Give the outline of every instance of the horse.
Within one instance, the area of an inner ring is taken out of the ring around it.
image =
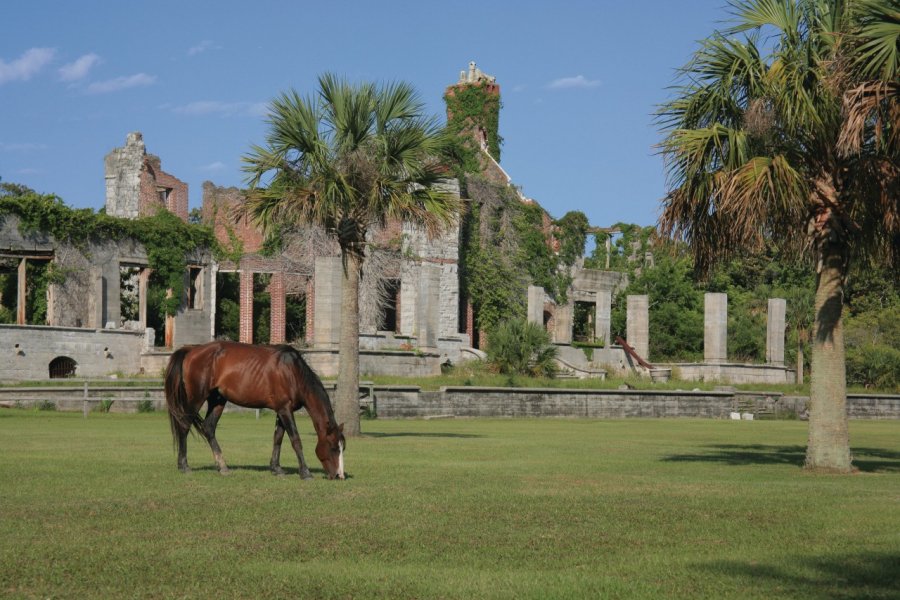
[[[184,346],[173,353],[167,365],[165,376],[165,392],[173,438],[178,454],[178,468],[183,472],[190,472],[186,456],[187,436],[192,427],[208,441],[219,472],[226,475],[229,471],[215,436],[217,423],[227,402],[250,408],[269,408],[277,414],[270,468],[275,475],[285,474],[280,465],[281,442],[286,431],[300,463],[299,475],[303,479],[313,478],[304,457],[294,414],[300,407],[305,408],[312,421],[318,438],[316,453],[329,479],[345,479],[343,453],[346,448],[342,424],[337,425],[329,397],[320,379],[304,360],[299,352],[291,346],[260,346],[235,342],[216,341],[200,345]],[[205,418],[200,418],[199,411],[204,401],[208,404]]]

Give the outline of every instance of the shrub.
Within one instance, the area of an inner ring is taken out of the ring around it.
[[[547,332],[539,325],[520,319],[512,319],[501,323],[489,336],[488,361],[501,373],[511,375],[543,376],[552,377],[556,371],[555,359],[557,350],[551,343]]]
[[[144,399],[139,402],[137,406],[138,413],[150,413],[155,411],[154,405],[152,400],[148,399]]]
[[[862,385],[868,388],[872,387],[880,389],[897,389],[900,385],[900,350],[886,345],[869,344],[861,346],[848,346],[846,357],[847,383]]]

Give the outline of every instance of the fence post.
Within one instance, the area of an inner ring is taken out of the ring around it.
[[[88,407],[88,384],[85,380],[84,384],[83,397],[83,418],[87,418],[89,410]]]

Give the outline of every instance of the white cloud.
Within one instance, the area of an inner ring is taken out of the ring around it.
[[[62,66],[59,70],[59,76],[64,81],[76,81],[82,79],[87,76],[92,67],[99,63],[100,57],[94,53],[90,53],[80,57],[73,62]]]
[[[222,161],[216,161],[209,164],[200,167],[200,170],[210,172],[215,172],[225,170],[226,166]]]
[[[175,113],[188,116],[217,116],[221,117],[242,116],[261,116],[265,114],[267,108],[267,104],[262,102],[253,103],[249,102],[227,102],[212,100],[196,101],[184,105],[171,107],[166,105],[160,108],[170,108]]]
[[[23,53],[20,57],[8,63],[0,58],[0,85],[7,82],[19,80],[24,81],[29,79],[43,68],[48,63],[52,60],[55,55],[55,49],[51,48],[31,48]]]
[[[130,88],[148,86],[156,82],[156,76],[150,75],[143,73],[139,73],[131,76],[124,76],[108,80],[91,83],[87,88],[88,93],[98,94],[114,92]]]
[[[554,80],[547,87],[550,89],[584,89],[597,87],[601,85],[601,80],[590,80],[579,74],[579,75],[572,77],[565,77]]]
[[[193,56],[205,52],[215,47],[213,42],[210,40],[204,40],[192,47],[187,50],[187,56]]]

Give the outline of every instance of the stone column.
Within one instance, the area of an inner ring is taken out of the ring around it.
[[[138,278],[138,291],[139,317],[140,326],[142,330],[147,327],[147,299],[151,270],[147,268],[141,268]]]
[[[437,348],[437,341],[440,322],[440,307],[439,300],[441,267],[430,263],[424,263],[419,270],[419,277],[416,312],[418,344],[420,348],[433,349]]]
[[[343,269],[340,257],[317,257],[315,261],[315,283],[314,346],[320,348],[337,349],[339,345],[341,316],[341,301],[343,277]]]
[[[768,299],[767,326],[766,363],[777,366],[784,366],[785,340],[786,300],[779,298],[772,298]]]
[[[627,300],[626,325],[626,341],[642,359],[649,361],[649,297],[646,295],[628,295]]]
[[[87,327],[97,329],[101,329],[103,324],[105,297],[104,282],[101,268],[97,266],[91,266],[89,273],[89,287],[88,310],[89,310]]]
[[[543,306],[545,290],[542,287],[529,285],[527,293],[527,318],[528,322],[534,323],[543,327]]]
[[[270,301],[270,344],[284,344],[286,335],[286,308],[285,277],[283,272],[276,272],[271,275],[269,287]]]
[[[27,259],[22,258],[20,261],[17,272],[17,298],[16,323],[23,326],[26,322],[26,308],[27,274]]]
[[[727,294],[721,293],[706,293],[704,297],[704,362],[712,364],[719,364],[727,362]]]
[[[595,309],[596,313],[595,318],[595,336],[597,340],[602,340],[607,348],[611,342],[611,310],[612,294],[611,290],[600,290],[597,292]]]
[[[239,275],[239,341],[245,343],[253,343],[253,272],[242,270]]]
[[[571,302],[565,305],[558,306],[555,316],[555,324],[553,336],[554,342],[564,344],[571,344],[572,340],[573,316],[574,306]]]

